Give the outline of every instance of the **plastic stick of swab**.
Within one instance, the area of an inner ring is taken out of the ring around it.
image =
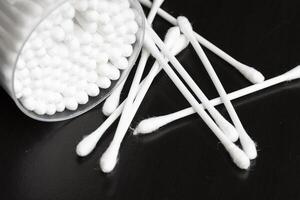
[[[165,11],[161,8],[158,10],[158,14],[162,17],[167,21],[174,25],[177,25],[177,19],[175,18],[171,15]],[[153,3],[149,0],[139,0],[139,2],[143,5],[149,7],[147,8],[151,8]]]
[[[204,46],[211,51],[230,64],[234,67],[247,79],[254,84],[257,83],[263,82],[265,78],[264,77],[259,71],[238,61],[229,55],[213,44],[199,34],[195,32],[194,31],[195,36],[200,44]],[[158,14],[163,18],[170,23],[174,25],[177,25],[177,19],[162,9],[158,9]],[[141,4],[146,5],[144,6],[150,7],[152,6],[152,2],[148,0],[139,0]]]
[[[181,30],[186,36],[191,43],[209,75],[217,90],[235,126],[239,133],[239,136],[241,144],[243,149],[250,159],[254,159],[257,157],[257,153],[256,146],[254,142],[249,136],[246,132],[233,106],[227,95],[227,94],[224,88],[215,71],[200,45],[194,36],[192,26],[186,17],[178,17],[178,23]]]
[[[136,134],[148,134],[153,132],[166,125],[175,121],[191,115],[196,113],[192,107],[190,107],[173,113],[165,115],[154,117],[149,118],[141,121],[136,128],[135,131]],[[284,82],[289,81],[300,78],[300,65],[281,75],[265,81],[261,83],[244,88],[228,94],[228,97],[231,101],[245,96],[262,90]],[[221,98],[215,98],[211,100],[211,104],[215,106],[222,104]]]
[[[175,85],[203,120],[216,136],[224,146],[233,160],[233,161],[239,168],[244,169],[248,169],[250,165],[250,161],[246,154],[240,149],[231,141],[228,138],[215,123],[202,107],[180,79],[167,62],[156,46],[154,42],[150,36],[151,33],[148,31],[151,29],[148,25],[147,29],[144,44],[145,47],[150,51],[154,58],[156,58],[160,65],[164,70]]]
[[[109,116],[117,108],[119,104],[120,98],[121,93],[128,77],[127,75],[122,82],[120,84],[105,101],[105,102],[102,109],[104,115]],[[160,1],[155,1],[155,5],[154,3],[151,9],[153,11],[151,12],[150,12],[148,17],[147,20],[149,24],[152,24],[156,15],[157,11],[162,3],[164,2],[162,0]],[[128,74],[129,76],[129,73]]]
[[[132,105],[138,91],[140,82],[148,59],[150,57],[150,53],[145,49],[143,49],[141,55],[140,61],[139,63],[128,94],[118,126],[115,133],[114,137],[107,150],[103,154],[100,159],[100,167],[104,173],[108,173],[112,171],[117,163],[119,150],[121,144],[126,134],[128,126],[129,126],[127,118],[129,118]],[[164,0],[155,0],[149,14],[147,19],[150,24],[152,23],[155,16],[159,7],[160,7]]]
[[[182,77],[191,89],[196,95],[203,104],[208,111],[221,129],[232,141],[237,141],[239,135],[234,127],[212,106],[208,99],[202,91],[180,63],[176,58],[175,56],[171,55],[167,48],[166,47],[158,36],[154,31],[151,30],[149,31],[152,36],[154,40],[165,55],[170,61],[173,65],[174,67]]]
[[[123,109],[125,100],[124,100],[122,104],[109,116],[99,128],[89,135],[84,138],[77,146],[76,150],[77,154],[78,155],[82,157],[86,156],[91,153],[96,146],[98,142],[107,129],[108,129],[121,114]],[[175,54],[180,52],[181,50],[187,46],[188,45],[184,43],[179,39],[174,39],[179,37],[180,35],[180,31],[178,27],[171,27],[167,33],[165,41],[167,45],[171,47],[173,41],[176,40],[178,41],[173,45],[175,45],[173,48]],[[140,83],[140,88],[144,85],[144,81]],[[147,77],[149,76],[148,74]]]

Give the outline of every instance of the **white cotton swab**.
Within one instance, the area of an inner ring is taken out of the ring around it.
[[[187,88],[177,75],[172,69],[157,48],[155,44],[149,34],[150,29],[148,25],[145,38],[144,45],[151,53],[157,60],[169,77],[184,96],[196,111],[199,115],[212,131],[224,146],[228,152],[234,162],[239,168],[244,169],[248,169],[250,165],[250,161],[244,152],[240,149],[231,141],[224,134],[221,130],[204,110]]]
[[[235,68],[247,79],[251,82],[255,84],[258,83],[263,82],[265,78],[264,77],[259,71],[238,61],[229,55],[213,44],[199,34],[195,32],[194,31],[195,36],[200,44],[201,44],[224,60],[230,64]],[[170,23],[174,25],[177,25],[177,19],[162,9],[158,9],[158,14],[163,18]],[[150,7],[152,6],[152,2],[148,0],[139,0],[141,4],[146,5],[144,6]]]
[[[157,14],[157,13],[164,1],[165,0],[153,0],[153,3],[147,18],[147,22],[150,24],[152,24]]]
[[[107,150],[103,154],[100,159],[100,166],[103,172],[107,173],[111,172],[114,168],[118,160],[118,154],[120,146],[125,136],[127,131],[127,127],[128,123],[127,119],[130,115],[132,105],[139,88],[139,84],[141,80],[147,61],[150,56],[149,52],[143,48],[141,55],[140,61],[129,91],[127,99],[126,99],[122,114],[114,137]],[[155,0],[148,16],[147,20],[150,25],[153,21],[157,13],[157,11],[163,2],[165,0]]]
[[[168,124],[173,122],[196,113],[192,107],[190,107],[170,114],[149,118],[144,120],[139,123],[135,130],[136,135],[137,134],[148,134],[153,132]],[[261,83],[244,88],[228,94],[228,98],[231,100],[234,100],[256,92],[287,81],[291,81],[300,78],[300,66],[298,66],[293,69],[281,75],[265,81]],[[216,98],[211,100],[211,105],[216,106],[222,104],[222,102],[221,98]]]
[[[230,140],[234,141],[234,142],[238,140],[239,135],[234,127],[216,110],[210,103],[208,99],[202,91],[197,85],[195,82],[176,58],[172,55],[170,53],[166,47],[160,39],[155,32],[150,30],[150,32],[154,40],[165,55],[168,58],[175,68],[192,90],[207,109],[213,118],[224,133],[228,136]]]
[[[136,113],[152,83],[157,75],[161,70],[162,69],[159,64],[158,62],[155,62],[151,69],[149,73],[143,82],[138,94],[137,95],[132,108],[132,111],[130,119],[132,121]],[[175,44],[176,45],[170,48],[169,48],[171,54],[176,56],[177,54],[187,47],[189,43],[185,37],[186,36],[181,35],[176,39],[175,37],[173,41]],[[172,44],[172,40],[171,39],[165,44]],[[166,45],[167,48],[170,46]],[[166,62],[168,62],[167,59]]]
[[[151,85],[154,80],[154,79],[161,70],[161,68],[158,62],[155,62],[152,68],[144,82],[134,102],[132,110],[132,114],[130,119],[132,120],[139,108],[143,100]],[[179,53],[177,52],[183,51],[181,50],[187,47],[182,46],[181,49],[177,48],[178,49],[174,48],[169,51],[174,55],[176,55]],[[182,44],[187,46],[188,44],[188,43],[185,38],[186,37],[179,37],[185,39],[185,41],[181,40],[186,43],[184,44],[183,42]],[[137,135],[137,131],[136,133],[134,130],[133,135]],[[181,39],[178,39],[177,44],[179,43]]]
[[[254,142],[249,136],[246,132],[233,106],[227,95],[227,94],[223,86],[211,64],[204,52],[202,48],[194,36],[194,32],[190,23],[186,17],[178,17],[178,23],[181,30],[186,36],[191,43],[202,62],[205,68],[213,82],[231,118],[233,122],[239,133],[240,141],[243,149],[250,159],[254,159],[257,157],[257,153],[256,146]]]
[[[149,53],[143,49],[142,52],[140,60],[133,80],[132,83],[128,96],[125,102],[122,114],[114,137],[107,150],[105,151],[100,160],[100,166],[103,172],[107,173],[111,172],[114,168],[117,162],[118,158],[118,152],[122,141],[127,131],[127,129],[124,130],[124,125],[122,125],[126,123],[126,120],[130,111],[132,103],[133,102],[137,92],[139,88],[138,87],[148,59],[149,57]]]
[[[130,115],[128,115],[127,119],[127,123],[126,128],[122,129],[123,130],[126,132],[139,107],[143,100],[145,95],[150,87],[154,79],[159,72],[160,70],[160,68],[158,64],[154,64],[154,65],[145,79],[141,84],[141,86],[138,93],[132,106]],[[178,38],[180,39],[177,39],[177,47],[179,43],[180,44],[183,44],[181,45],[182,47],[180,48],[178,47],[173,49],[176,51],[177,50],[179,51],[173,53],[177,54],[180,51],[184,49],[188,44],[187,40],[186,40],[184,36],[185,41],[181,42],[183,37]],[[107,160],[103,161],[101,157],[100,164],[104,164],[102,163],[104,162],[108,162],[106,161]],[[111,171],[103,171],[106,172],[106,173]],[[109,154],[112,155],[117,155],[115,154]],[[176,41],[174,38],[174,42]],[[170,42],[172,41],[170,40],[169,40]],[[102,165],[101,166],[102,169]]]
[[[111,94],[105,101],[102,108],[102,111],[105,116],[110,116],[117,108],[119,104],[120,98],[120,96],[125,84],[128,77],[127,75],[122,82],[121,81],[120,85],[115,88]]]
[[[81,157],[84,157],[88,155],[93,151],[96,146],[98,142],[105,132],[118,118],[121,114],[124,107],[124,101],[123,103],[119,105],[117,109],[103,122],[99,128],[89,135],[83,138],[79,144],[77,145],[76,150],[77,155]]]
[[[128,120],[128,124],[130,124],[139,108],[146,94],[155,78],[162,69],[159,64],[158,62],[155,62],[150,71],[146,77],[141,85],[141,87],[136,97],[132,107],[131,114],[130,118]],[[189,43],[185,37],[186,36],[180,35],[180,31],[178,27],[174,27],[169,29],[165,37],[165,41],[164,42],[166,46],[170,51],[175,56],[188,46]]]
[[[175,18],[171,15],[165,11],[161,8],[158,10],[158,14],[162,17],[167,21],[174,25],[177,25],[177,21],[176,18]],[[147,8],[151,8],[153,4],[150,0],[139,0],[139,2],[143,5],[149,7]]]
[[[89,135],[84,138],[77,146],[76,148],[76,152],[78,156],[84,157],[90,154],[96,146],[98,142],[107,129],[108,129],[121,114],[123,109],[125,100],[124,100],[122,104],[109,116],[99,128]],[[177,54],[184,49],[187,45],[187,41],[185,37],[183,38],[186,40],[179,39],[175,39],[180,37],[180,31],[178,27],[173,27],[171,28],[170,28],[166,35],[166,40],[165,38],[166,45],[172,47],[170,46],[174,44],[173,49],[174,54]],[[143,85],[144,88],[144,80],[140,85],[140,89]],[[174,40],[178,41],[177,42],[173,44]],[[136,102],[134,104],[136,108]],[[159,64],[158,66],[155,67],[159,67]],[[159,71],[158,69],[157,74]],[[147,77],[149,76],[148,74]]]
[[[158,62],[155,62],[146,78],[145,78],[134,102],[133,106],[130,120],[132,120],[136,113],[144,98],[152,83],[154,79],[161,70],[162,69],[159,64]],[[179,31],[178,27],[177,27],[173,29],[171,28],[166,35],[165,42],[166,46],[170,51],[173,55],[177,55],[179,53],[188,46],[188,42],[186,38],[182,35],[180,35],[180,31]]]
[[[105,102],[102,109],[104,115],[108,116],[113,113],[116,108],[118,107],[120,99],[120,96],[125,84],[128,77],[127,75],[122,82],[120,84],[105,101]],[[148,17],[147,20],[151,25],[156,15],[157,11],[162,3],[164,2],[162,0],[160,1],[155,1],[155,5],[154,3],[151,9],[154,12],[150,12]],[[128,74],[129,76],[129,73]]]

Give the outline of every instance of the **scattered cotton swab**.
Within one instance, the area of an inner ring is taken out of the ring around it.
[[[241,142],[243,149],[250,159],[255,159],[257,156],[256,145],[246,132],[233,106],[227,95],[227,94],[224,88],[212,66],[206,55],[194,36],[194,32],[190,23],[187,18],[183,17],[179,17],[178,20],[178,24],[181,29],[181,30],[186,36],[189,40],[196,51],[204,66],[215,86],[231,118],[239,133],[240,142]]]
[[[248,169],[250,165],[250,161],[244,152],[236,146],[233,142],[229,140],[215,123],[205,111],[185,86],[184,84],[177,75],[168,64],[165,60],[163,56],[159,51],[156,46],[149,34],[154,33],[148,25],[146,33],[144,44],[151,53],[157,60],[163,68],[164,70],[173,82],[183,95],[197,112],[199,115],[212,131],[224,146],[228,152],[234,162],[239,168],[244,169]]]
[[[135,130],[136,135],[137,134],[148,134],[153,132],[164,126],[165,126],[175,121],[191,115],[196,113],[192,107],[191,107],[173,113],[156,117],[152,117],[144,120],[139,123]],[[228,94],[228,98],[231,100],[234,100],[256,92],[273,86],[281,83],[287,81],[291,81],[295,79],[299,79],[300,77],[300,66],[298,66],[293,69],[281,75],[265,81],[261,83],[247,87],[237,91]],[[211,99],[211,104],[215,106],[218,105],[222,104],[221,98],[216,98],[212,100]]]
[[[126,76],[122,82],[112,93],[106,100],[103,106],[103,115],[104,113],[107,117],[108,116],[113,113],[116,108],[117,108],[119,104],[120,96],[128,76]],[[169,40],[176,37],[180,35],[180,31],[178,27],[173,27],[169,29],[167,34],[166,35],[165,45],[169,46],[172,45],[168,43],[171,43],[167,40]],[[174,32],[176,32],[176,36],[174,36]],[[178,46],[181,48],[180,44],[176,46]],[[176,42],[174,41],[172,40],[172,42]]]
[[[155,32],[151,31],[152,36],[159,47],[165,55],[170,61],[178,72],[183,78],[184,80],[191,89],[208,110],[212,117],[216,122],[221,129],[231,140],[235,142],[238,138],[238,134],[235,128],[217,111],[210,103],[208,99],[202,91],[180,63],[168,50],[161,40],[160,39],[156,34]]]
[[[119,86],[117,86],[113,92],[111,94],[105,101],[103,105],[102,111],[104,115],[108,116],[112,114],[117,108],[119,106],[120,96],[124,86],[127,79],[127,77],[122,81]]]
[[[77,155],[84,157],[91,153],[94,148],[99,140],[107,129],[121,114],[122,110],[123,110],[124,102],[104,121],[104,122],[100,127],[91,134],[87,136],[78,144],[76,149]],[[180,36],[180,31],[178,27],[173,27],[168,30],[165,40],[166,44],[166,45],[170,47],[173,46],[173,51],[172,51],[175,55],[182,51],[183,49],[187,47],[188,43],[185,37]],[[152,68],[152,72],[156,71],[156,76],[160,71],[159,67],[160,68],[157,62],[156,62]],[[141,82],[139,91],[140,91],[142,87],[146,89],[145,81],[144,81],[142,82]],[[135,100],[133,108],[138,108],[137,103]],[[150,79],[151,78],[147,78],[151,75],[149,74],[146,79]],[[175,44],[174,41],[178,41]]]
[[[78,156],[84,157],[88,155],[93,151],[97,144],[100,139],[105,132],[118,118],[121,114],[124,106],[124,103],[123,103],[104,121],[101,125],[101,126],[92,133],[84,138],[83,139],[77,146],[76,148],[76,152]]]
[[[161,70],[161,67],[160,67],[158,62],[155,62],[151,69],[149,73],[143,82],[142,86],[139,91],[133,105],[132,110],[131,116],[129,120],[132,120],[143,100],[152,83],[154,79]],[[186,39],[183,35],[179,35],[179,37],[175,35],[176,33],[172,35],[172,30],[167,33],[170,33],[166,35],[165,43],[167,48],[171,50],[169,51],[174,55],[176,55],[188,46],[188,42]],[[176,28],[174,32],[177,32]],[[135,131],[133,134],[136,135]],[[176,37],[171,37],[174,35]]]
[[[143,73],[148,59],[150,55],[145,49],[143,49],[141,55],[140,61],[137,68],[130,90],[128,94],[118,126],[114,137],[109,147],[104,153],[100,159],[100,166],[103,172],[107,173],[111,172],[114,168],[117,162],[118,158],[118,154],[121,143],[127,131],[127,129],[130,124],[127,123],[127,118],[130,114],[131,107],[139,88],[139,84],[142,78]],[[162,0],[155,0],[147,19],[150,24],[152,23],[156,15],[158,9],[164,1]],[[133,27],[130,28],[134,29]]]
[[[201,44],[227,62],[237,69],[241,74],[251,82],[255,84],[255,83],[259,83],[264,81],[264,77],[259,71],[240,62],[233,58],[229,55],[213,44],[207,40],[199,34],[195,32],[195,36],[200,44]],[[174,25],[177,25],[177,21],[175,17],[174,17],[162,9],[158,9],[158,14],[167,21]],[[152,2],[149,0],[139,0],[142,4],[148,7],[152,7]]]

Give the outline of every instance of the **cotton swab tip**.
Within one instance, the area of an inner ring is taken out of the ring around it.
[[[249,168],[250,166],[250,161],[246,154],[239,148],[236,145],[232,144],[227,150],[231,157],[233,161],[240,169],[244,169],[245,170]]]
[[[171,115],[173,116],[167,115],[166,116],[154,117],[149,118],[144,120],[139,123],[134,132],[134,135],[144,134],[148,134],[153,132],[164,126],[174,119],[175,116],[175,118],[178,116]]]
[[[249,138],[249,139],[245,141],[241,140],[241,141],[243,148],[244,151],[250,160],[252,160],[256,158],[257,156],[257,152],[256,145],[253,140]]]
[[[261,83],[265,80],[265,78],[262,73],[255,69],[250,67],[247,67],[247,68],[241,71],[241,72],[248,80],[254,84]]]
[[[118,158],[117,153],[119,153],[109,148],[102,156],[99,163],[102,171],[105,173],[109,173],[113,171],[118,161]]]
[[[124,80],[111,94],[106,100],[104,103],[103,108],[102,106],[102,111],[105,116],[109,116],[116,110],[119,105],[120,100],[120,96],[126,80]]]
[[[184,32],[186,34],[190,34],[194,33],[193,29],[191,24],[187,18],[183,16],[179,16],[177,19],[178,24],[182,32]]]
[[[88,155],[92,152],[95,147],[97,143],[94,141],[99,141],[97,140],[96,140],[92,137],[87,136],[86,138],[85,138],[77,145],[76,150],[76,154],[81,157],[84,157]]]
[[[180,35],[177,39],[174,45],[171,49],[171,52],[173,55],[177,55],[182,51],[189,45],[189,41],[187,39],[184,35]]]
[[[260,72],[254,69],[256,72],[254,75],[253,79],[253,83],[255,80],[255,83],[260,83],[264,82],[265,78],[263,74]]]
[[[104,104],[102,110],[102,111],[105,116],[109,116],[115,111],[119,104],[119,100],[113,99],[107,99]]]
[[[157,121],[155,117],[147,119],[146,119],[140,122],[137,127],[136,127],[134,132],[133,135],[148,134],[153,132],[159,129],[160,127],[157,123]]]
[[[174,26],[174,27],[169,28],[165,36],[164,42],[166,46],[167,46],[174,45],[170,43],[174,42],[174,38],[179,38],[180,34],[180,30],[178,26]]]
[[[233,142],[236,142],[239,138],[239,134],[234,126],[227,121],[227,120],[224,119],[219,123],[218,124],[220,128],[228,138],[229,139]]]

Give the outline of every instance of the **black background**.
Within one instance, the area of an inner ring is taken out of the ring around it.
[[[300,199],[300,136],[299,132],[300,116],[300,81],[292,81],[234,101],[235,106],[242,121],[249,134],[258,143],[259,157],[253,162],[250,171],[244,172],[236,168],[225,151],[204,123],[195,115],[176,122],[146,137],[134,137],[129,133],[122,146],[120,161],[113,174],[106,175],[101,172],[98,165],[98,159],[109,143],[116,127],[111,128],[100,142],[92,155],[84,159],[77,158],[74,149],[81,138],[95,129],[103,122],[104,118],[101,113],[101,106],[73,120],[57,123],[43,123],[32,120],[22,114],[3,90],[0,91],[2,107],[0,117],[1,126],[0,159],[0,182],[1,200],[80,200],[84,199],[157,200],[210,199],[241,199],[245,200],[264,199]],[[270,78],[285,72],[300,63],[300,0],[189,0],[183,1],[167,0],[162,7],[176,15],[186,15],[193,23],[196,31],[239,60],[257,68],[268,78]],[[189,106],[163,72],[155,81],[131,127],[134,127],[142,118],[169,113]],[[190,47],[178,56],[183,64],[210,98],[218,96],[214,88],[193,49]],[[228,93],[251,84],[225,62],[210,52],[206,51]],[[153,26],[162,35],[170,25],[158,17]],[[219,110],[224,113],[222,105]]]

